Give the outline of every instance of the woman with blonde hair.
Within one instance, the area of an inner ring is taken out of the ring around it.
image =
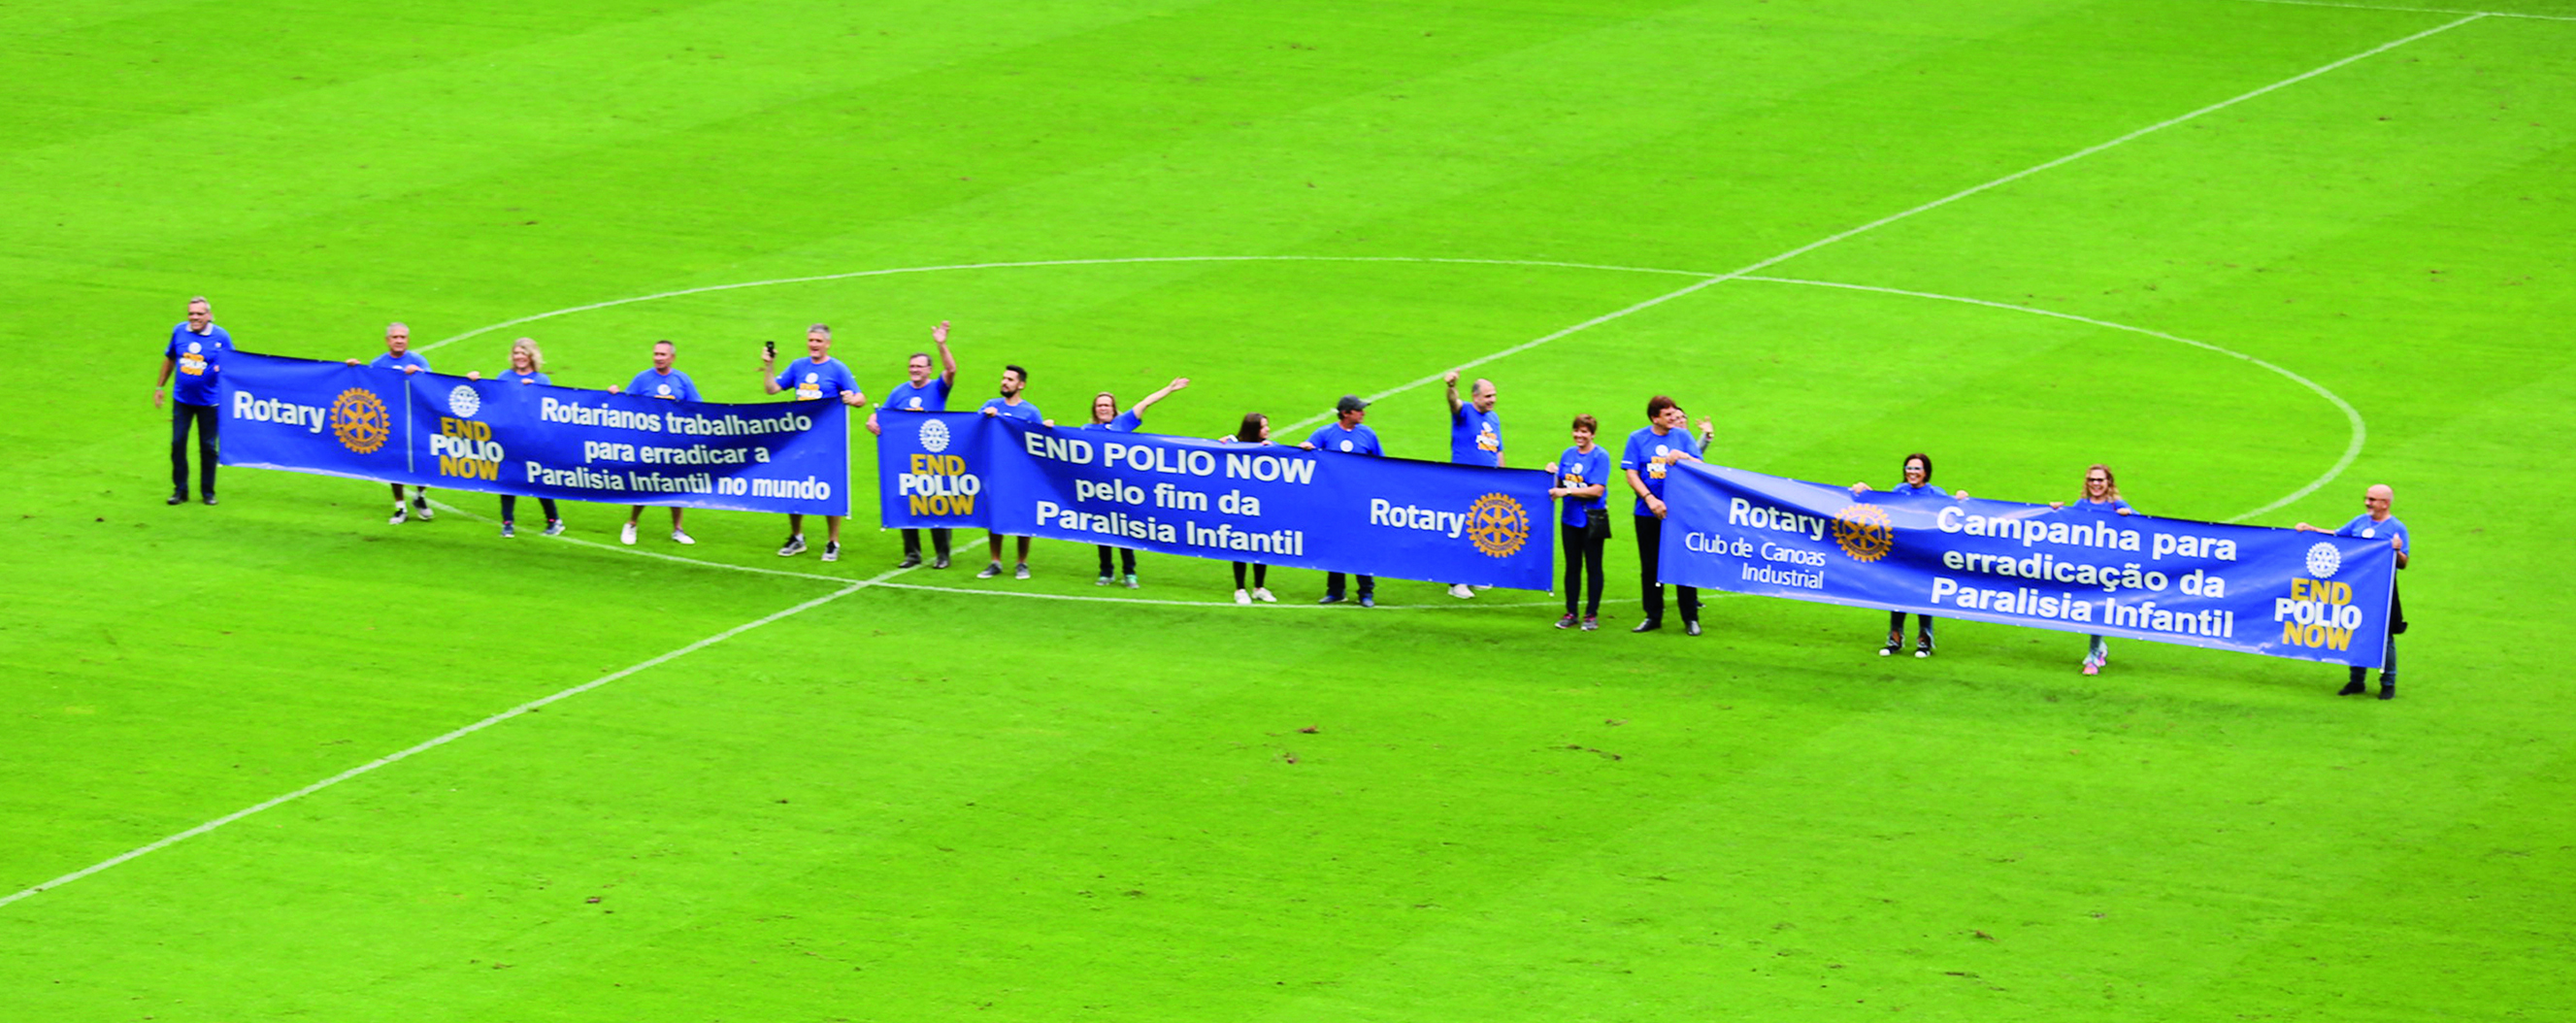
[[[2115,476],[2107,464],[2095,463],[2086,470],[2083,494],[2072,506],[2075,510],[2097,514],[2136,515],[2134,508],[2120,496]],[[2096,675],[2107,662],[2107,643],[2102,635],[2088,635],[2090,647],[2081,667],[2082,675]],[[2064,509],[2071,506],[2061,502],[2051,502],[2051,509]]]
[[[538,344],[528,337],[522,337],[513,342],[510,352],[510,368],[493,376],[493,380],[522,385],[546,385],[552,382],[542,368],[542,352]],[[500,496],[501,537],[506,538],[515,537],[514,514],[517,496],[505,493]],[[541,507],[547,523],[543,533],[548,536],[559,535],[564,530],[554,498],[540,497]],[[469,379],[479,379],[479,374],[469,373]]]

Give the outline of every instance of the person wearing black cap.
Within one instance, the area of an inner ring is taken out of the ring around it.
[[[1337,402],[1337,420],[1318,429],[1301,447],[1310,450],[1319,450],[1381,458],[1383,451],[1379,439],[1373,430],[1363,425],[1368,402],[1354,395],[1345,395]],[[1326,594],[1317,602],[1323,604],[1339,603],[1345,599],[1345,573],[1331,571],[1327,576]],[[1357,575],[1358,602],[1363,608],[1374,607],[1374,577],[1369,575]]]

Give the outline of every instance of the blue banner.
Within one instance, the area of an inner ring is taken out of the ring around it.
[[[878,468],[886,526],[980,525],[1006,534],[1049,537],[1189,556],[1412,579],[1544,590],[1551,584],[1552,535],[1547,473],[1307,451],[1291,446],[1237,444],[1160,435],[1059,428],[972,413],[882,413]]]
[[[1684,463],[1670,476],[1659,571],[1666,583],[2355,665],[2377,666],[2382,661],[2396,560],[2387,542],[2270,528],[2098,513],[2011,502],[1867,493],[1722,467]]]
[[[226,358],[217,400],[224,416],[222,463],[457,489],[614,503],[840,515],[848,511],[850,475],[846,407],[831,399],[752,405],[682,402],[582,389],[415,373],[235,351]]]

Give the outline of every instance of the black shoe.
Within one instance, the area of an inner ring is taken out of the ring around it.
[[[201,500],[204,505],[213,506],[219,503],[216,494],[209,492],[203,495]]]
[[[2395,696],[2395,689],[2393,681],[2383,681],[2377,699],[2384,700],[2392,700]]]
[[[1700,623],[1696,620],[1689,620],[1684,623],[1686,635],[1695,637],[1701,635],[1702,631]]]
[[[934,561],[930,567],[935,570],[946,569],[950,567],[950,558],[945,555],[940,555]]]
[[[1329,605],[1343,602],[1345,599],[1344,595],[1328,593],[1316,602],[1320,605]]]
[[[1915,652],[1916,658],[1928,658],[1933,653],[1934,643],[1931,637],[1927,635],[1918,636]]]
[[[907,569],[917,567],[923,563],[917,552],[907,552],[902,559],[895,567],[899,569]]]
[[[1648,618],[1642,621],[1631,629],[1632,633],[1641,633],[1659,630],[1661,626],[1659,619]]]
[[[172,506],[180,505],[186,503],[189,499],[188,495],[182,492],[172,494],[165,503]]]
[[[2350,681],[2338,692],[2339,696],[2361,695],[2366,693],[2367,687],[2364,680],[2356,679]]]
[[[1364,593],[1359,596],[1358,601],[1359,606],[1363,608],[1372,608],[1375,606],[1373,594]]]

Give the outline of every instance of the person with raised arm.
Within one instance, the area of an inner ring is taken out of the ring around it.
[[[931,353],[917,352],[908,357],[906,380],[890,389],[878,412],[872,412],[865,425],[871,436],[881,435],[879,412],[890,410],[909,413],[945,411],[945,403],[953,388],[958,366],[948,344],[950,323],[943,320],[931,332],[938,358],[939,371],[934,377]],[[920,529],[904,527],[901,532],[904,554],[896,568],[912,568],[922,564]],[[930,568],[945,569],[950,566],[952,528],[934,527],[930,529],[935,559]]]
[[[1496,388],[1490,380],[1479,378],[1472,382],[1466,399],[1462,400],[1458,391],[1459,371],[1451,370],[1444,375],[1445,395],[1451,418],[1451,461],[1455,464],[1501,467],[1505,464],[1498,416],[1494,410],[1497,398]],[[1478,588],[1462,583],[1449,586],[1448,595],[1461,599],[1473,599]]]
[[[795,360],[784,370],[774,370],[776,345],[764,344],[760,375],[765,393],[772,395],[792,391],[795,400],[834,399],[851,408],[863,407],[867,402],[848,366],[829,354],[832,342],[830,327],[818,322],[808,327],[805,344],[807,357]],[[789,513],[790,534],[776,554],[790,558],[808,549],[802,531],[803,513]],[[827,539],[820,560],[826,563],[839,560],[842,515],[826,515]]]
[[[1109,391],[1098,392],[1092,401],[1090,421],[1077,429],[1129,433],[1136,432],[1141,425],[1144,412],[1170,395],[1189,386],[1189,378],[1174,378],[1171,383],[1139,400],[1130,410],[1120,412],[1116,395]],[[1121,578],[1112,574],[1113,550],[1123,569],[1123,584],[1132,590],[1141,586],[1136,570],[1134,549],[1103,544],[1097,546],[1100,571],[1094,585],[1107,586]]]

